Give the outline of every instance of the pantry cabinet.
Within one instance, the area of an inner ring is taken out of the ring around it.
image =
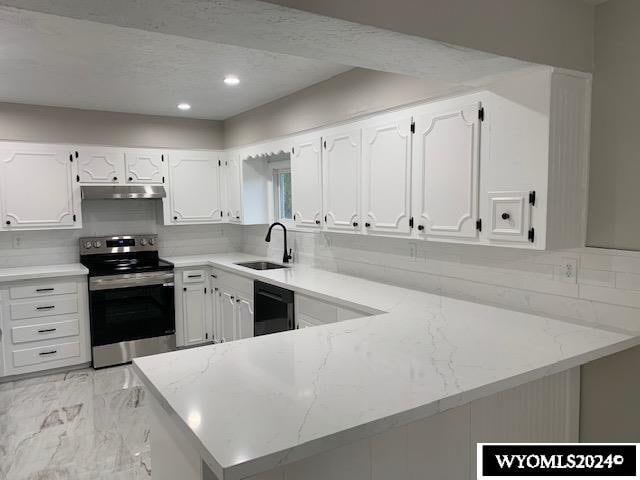
[[[77,180],[82,184],[116,185],[125,182],[124,163],[125,165],[125,150],[121,148],[84,146],[75,148],[78,153],[78,175]]]
[[[361,128],[348,127],[327,132],[323,137],[323,200],[326,229],[332,231],[355,232],[360,230],[361,154]]]
[[[468,97],[434,103],[420,110],[415,117],[415,134],[413,138],[413,214],[419,235],[426,237],[434,236],[473,239],[478,238],[478,202],[480,143],[480,124],[483,111],[480,102],[471,102]]]
[[[160,185],[164,183],[166,175],[165,168],[165,155],[163,151],[152,149],[126,149],[125,154],[125,181],[129,184],[153,184]]]
[[[220,190],[221,180],[221,161],[217,152],[205,152],[171,151],[168,155],[168,167],[169,189],[168,198],[164,200],[165,224],[180,224],[219,223],[223,221],[223,213]]]
[[[291,186],[293,217],[296,225],[303,227],[320,228],[322,224],[322,141],[319,135],[309,137],[297,138],[293,143],[291,155],[291,175],[293,180]]]
[[[52,229],[81,228],[80,192],[76,179],[78,165],[74,151],[71,146],[4,142],[0,144],[0,205],[2,217],[2,227],[7,230]]]
[[[363,130],[363,146],[362,159],[363,219],[366,232],[399,235],[409,235],[411,231],[410,223],[411,205],[412,117],[404,113],[383,115],[368,121]]]

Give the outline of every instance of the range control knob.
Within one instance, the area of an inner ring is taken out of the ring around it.
[[[86,249],[90,249],[92,246],[92,242],[90,241],[85,241],[84,244],[84,248]]]
[[[149,240],[149,244],[152,246],[154,246],[156,243],[156,239],[154,238],[150,238]]]
[[[141,239],[140,240],[140,245],[142,246],[146,246],[147,244],[147,239],[143,238]]]
[[[102,242],[98,240],[97,240],[93,242],[93,246],[96,248],[101,248],[102,244]]]

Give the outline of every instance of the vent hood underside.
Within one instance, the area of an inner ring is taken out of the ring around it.
[[[81,189],[81,196],[83,200],[112,199],[158,199],[166,197],[166,192],[164,186],[83,186]]]

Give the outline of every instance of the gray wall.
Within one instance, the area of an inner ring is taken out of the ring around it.
[[[597,7],[595,38],[595,66],[593,102],[592,135],[588,237],[588,245],[610,248],[640,250],[640,194],[638,190],[640,179],[640,136],[637,123],[640,104],[640,63],[638,59],[638,47],[640,43],[640,3],[636,0],[611,0]]]
[[[231,118],[224,121],[224,132],[226,147],[232,147],[314,128],[382,110],[419,101],[453,91],[450,86],[415,78],[391,73],[355,68],[292,94]]]
[[[148,147],[214,149],[223,148],[222,122],[172,117],[140,115],[53,107],[35,106],[7,103],[0,103],[0,140],[13,140],[62,143],[76,143],[136,147]]]
[[[418,36],[528,61],[591,72],[593,64],[593,6],[582,0],[348,0],[266,0],[272,3],[399,32]]]

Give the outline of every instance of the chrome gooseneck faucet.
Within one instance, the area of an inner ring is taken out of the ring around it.
[[[283,228],[284,246],[283,263],[289,263],[289,261],[292,257],[289,250],[287,248],[287,231],[285,225],[279,222],[274,222],[276,223],[271,224],[268,230],[265,240],[267,242],[271,242],[271,234],[272,230],[275,226],[279,226]]]

